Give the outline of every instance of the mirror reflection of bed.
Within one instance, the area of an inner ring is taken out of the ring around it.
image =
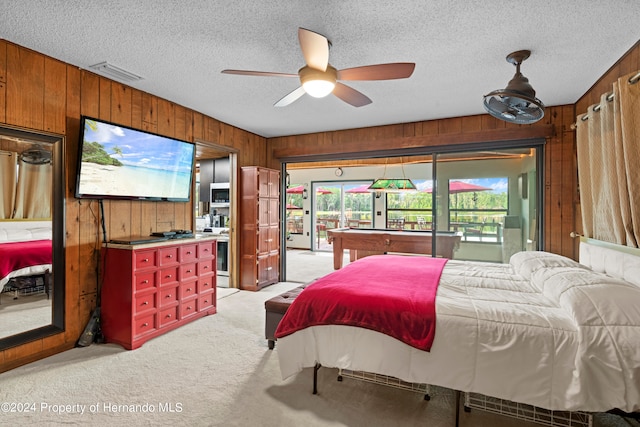
[[[51,203],[53,190],[52,183],[51,149],[46,145],[2,135],[0,141],[0,339],[52,324],[52,292],[53,288]]]

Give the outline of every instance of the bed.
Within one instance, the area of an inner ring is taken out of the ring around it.
[[[32,221],[24,220],[22,221],[0,221],[0,292],[4,292],[9,290],[11,279],[32,276],[50,274],[52,267],[51,221]]]
[[[276,332],[278,358],[283,379],[293,376],[306,367],[321,366],[386,375],[409,382],[436,385],[464,392],[477,393],[550,410],[596,412],[618,409],[627,412],[640,411],[640,257],[584,241],[580,245],[580,263],[558,255],[544,252],[520,252],[512,256],[508,264],[498,264],[449,260],[442,271],[435,300],[435,333],[427,351],[371,328],[315,321],[305,328],[295,324],[300,299],[319,282],[338,281],[352,269],[359,268],[373,280],[379,278],[392,286],[397,286],[397,271],[385,271],[386,260],[401,255],[379,255],[361,259],[312,283],[297,297],[283,318]]]

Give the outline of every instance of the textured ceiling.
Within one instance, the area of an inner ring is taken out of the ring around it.
[[[528,48],[533,54],[522,64],[522,72],[537,91],[537,96],[548,106],[575,103],[640,37],[640,2],[636,0],[597,1],[583,0],[508,2],[501,0],[330,1],[258,0],[209,1],[181,0],[48,0],[1,1],[0,37],[85,69],[104,60],[145,78],[129,85],[203,113],[224,122],[267,137],[435,119],[484,113],[481,96],[493,90],[504,88],[516,69],[505,60],[507,53]],[[338,69],[388,62],[416,62],[414,76],[404,80],[347,83],[374,100],[370,105],[356,109],[333,96],[317,100],[306,95],[286,108],[273,108],[274,103],[300,85],[297,79],[237,76],[219,73],[225,68],[294,73],[305,64],[297,40],[298,26],[323,34],[331,40],[330,63]]]

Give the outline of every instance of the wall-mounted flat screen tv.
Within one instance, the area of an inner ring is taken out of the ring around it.
[[[195,145],[190,143],[84,116],[81,120],[78,162],[75,197],[80,198],[107,199],[121,199],[186,202],[190,199],[195,151]]]

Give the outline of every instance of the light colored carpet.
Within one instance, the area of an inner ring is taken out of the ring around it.
[[[265,288],[258,292],[239,291],[218,300],[218,313],[201,319],[149,341],[137,350],[127,351],[114,344],[94,344],[88,347],[74,349],[13,370],[0,375],[0,402],[16,403],[15,411],[0,413],[0,425],[23,426],[37,425],[50,426],[68,425],[89,426],[303,426],[308,427],[363,426],[453,426],[453,392],[439,388],[428,403],[418,394],[348,379],[336,381],[337,370],[322,368],[319,373],[319,395],[312,395],[312,370],[308,369],[286,381],[281,380],[277,358],[278,347],[269,351],[264,336],[264,301],[299,285],[295,283],[280,283]],[[531,426],[535,425],[474,410],[470,413],[461,412],[461,427],[500,427]]]
[[[52,318],[51,301],[44,292],[35,294],[19,295],[18,299],[14,300],[15,292],[0,293],[0,338],[12,335],[47,325],[51,323]]]

